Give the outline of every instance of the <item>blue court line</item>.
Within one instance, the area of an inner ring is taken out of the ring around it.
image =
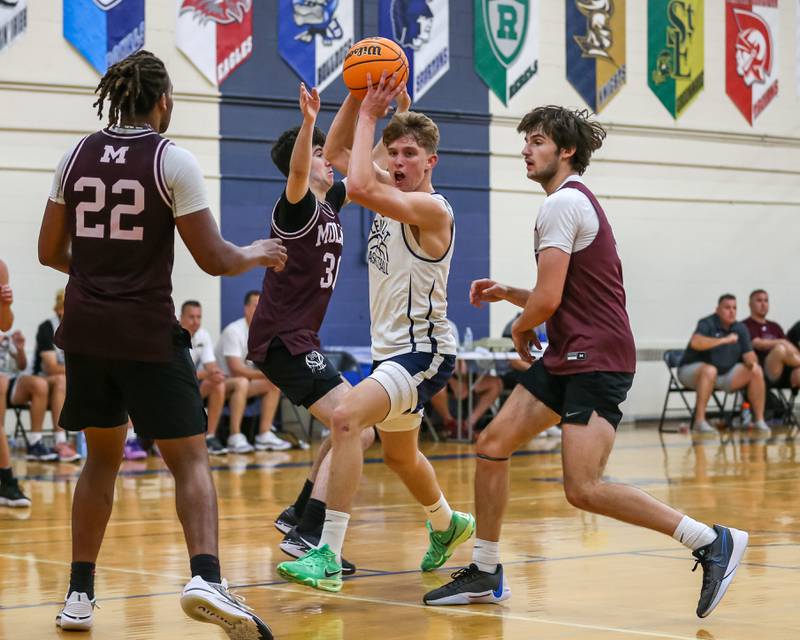
[[[638,550],[554,557],[532,556],[527,559],[504,562],[502,566],[516,566],[539,563],[590,559],[630,555],[674,560],[678,560],[688,564],[693,561],[691,557],[682,557],[665,554],[672,549],[654,549],[652,550]],[[342,578],[344,582],[377,577],[388,577],[422,572],[418,569],[394,571],[385,571],[359,568],[356,575]],[[169,591],[146,594],[140,594],[108,597],[99,599],[100,602],[110,602],[173,595],[177,595],[180,591]],[[62,605],[64,601],[39,602],[41,603],[7,606],[0,605],[0,611],[6,611],[46,607],[57,607]],[[274,581],[229,585],[232,590],[296,584],[285,580],[274,580]],[[742,562],[739,566],[780,569],[792,571],[800,571],[800,567],[746,562]],[[430,574],[437,574],[444,572],[453,573],[464,566],[457,566],[438,569]],[[761,547],[783,546],[787,543],[767,544],[755,545]],[[309,587],[309,593],[314,592]],[[98,567],[101,572],[103,567]]]

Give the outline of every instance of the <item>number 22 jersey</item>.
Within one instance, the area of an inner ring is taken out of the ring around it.
[[[343,234],[338,213],[346,199],[346,188],[344,180],[333,184],[324,201],[319,201],[310,190],[297,204],[289,203],[283,193],[274,208],[271,221],[272,237],[282,239],[287,251],[287,260],[284,270],[278,273],[269,268],[265,274],[262,293],[250,327],[248,345],[249,351],[248,358],[254,362],[264,362],[272,340],[278,336],[293,356],[321,349],[318,333],[326,312],[337,280],[343,245]]]
[[[66,352],[118,359],[159,362],[173,358],[173,332],[177,324],[171,296],[175,217],[209,208],[200,168],[192,155],[149,128],[112,127],[85,137],[63,157],[55,176],[49,199],[65,205],[71,242],[70,274],[65,293],[64,316],[55,337],[56,344]]]

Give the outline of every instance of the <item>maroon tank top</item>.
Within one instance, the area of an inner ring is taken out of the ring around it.
[[[65,166],[62,185],[70,231],[72,252],[63,319],[56,333],[55,343],[65,351],[103,357],[142,361],[169,361],[173,355],[172,330],[177,325],[171,296],[174,236],[174,221],[171,197],[163,177],[162,162],[165,150],[171,142],[152,131],[133,130],[129,133],[104,130],[88,136],[81,141]]]
[[[546,323],[549,344],[544,353],[543,362],[549,373],[564,375],[600,371],[634,373],[636,361],[635,346],[627,312],[622,270],[613,233],[603,210],[595,197],[584,184],[575,181],[564,184],[561,188],[572,188],[581,191],[590,201],[598,217],[599,229],[596,237],[589,246],[571,255],[561,303],[556,312]]]
[[[276,205],[272,213],[271,236],[282,240],[287,250],[287,261],[283,271],[266,270],[263,282],[263,290],[249,330],[248,358],[254,362],[264,362],[272,340],[278,336],[293,356],[321,348],[318,334],[336,283],[343,245],[343,234],[338,213],[346,194],[343,183],[336,183],[328,193],[325,201],[314,200],[314,210],[306,224],[295,232],[282,231],[277,224],[278,206],[288,205],[283,195]]]

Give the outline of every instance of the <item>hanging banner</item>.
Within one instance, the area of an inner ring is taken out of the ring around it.
[[[27,30],[27,0],[0,0],[0,53],[7,49],[13,41],[22,35]]]
[[[539,0],[474,0],[474,64],[476,73],[506,106],[512,97],[538,73],[539,18]]]
[[[145,0],[63,0],[63,37],[74,46],[101,75],[112,65],[142,48],[145,41]]]
[[[213,85],[218,86],[241,64],[251,55],[253,47],[252,0],[177,0],[176,46]]]
[[[321,93],[334,79],[340,76],[346,53],[355,41],[353,0],[278,0],[278,49],[281,56],[308,87],[316,87]]]
[[[623,87],[626,82],[626,43],[625,38],[626,0],[566,0],[566,43],[567,79],[593,111],[599,113]]]
[[[796,64],[795,68],[796,78],[796,92],[799,97],[800,95],[800,0],[797,0],[796,15]]]
[[[409,79],[408,90],[413,99],[418,100],[449,70],[449,0],[380,0],[379,11],[379,35],[394,40],[403,46],[409,62]]]
[[[648,0],[648,85],[675,120],[704,88],[704,0]]]
[[[726,70],[726,93],[750,125],[778,95],[777,37],[779,25],[778,0],[726,0],[726,44],[725,48]]]

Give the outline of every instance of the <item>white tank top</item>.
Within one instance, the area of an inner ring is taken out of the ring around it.
[[[450,245],[442,258],[434,259],[427,255],[416,241],[409,225],[377,214],[372,225],[368,242],[369,284],[372,354],[373,360],[382,360],[399,355],[415,352],[434,353],[456,355],[457,347],[447,319],[447,284],[454,243],[455,228],[453,209],[441,194],[431,193],[431,197],[439,201],[451,217],[452,223]]]

